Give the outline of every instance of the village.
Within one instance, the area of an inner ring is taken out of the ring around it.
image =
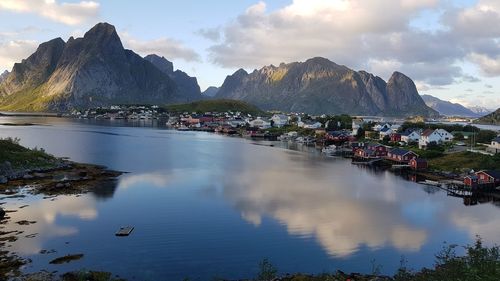
[[[240,111],[208,112],[170,112],[158,105],[116,106],[87,110],[83,112],[75,111],[71,113],[70,117],[84,119],[96,119],[157,120],[164,123],[166,127],[182,131],[203,131],[263,140],[288,142],[319,147],[325,156],[352,158],[352,163],[358,165],[381,166],[412,171],[428,178],[422,184],[441,186],[443,182],[435,179],[444,179],[454,187],[473,190],[493,190],[500,187],[500,171],[498,167],[479,167],[475,170],[465,167],[451,171],[442,169],[431,163],[449,155],[460,155],[466,153],[484,158],[498,158],[500,154],[500,136],[498,132],[480,130],[475,127],[443,124],[430,125],[419,121],[397,120],[386,122],[381,117],[352,117],[347,115],[333,116],[312,116],[301,113],[266,112],[258,115]],[[487,137],[477,138],[487,132]]]

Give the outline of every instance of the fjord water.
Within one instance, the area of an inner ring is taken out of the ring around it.
[[[408,181],[390,172],[372,170],[351,165],[347,159],[323,157],[314,151],[299,151],[252,141],[206,133],[173,131],[157,128],[129,127],[110,122],[105,126],[58,118],[2,117],[0,123],[29,122],[40,124],[35,126],[0,126],[0,137],[19,137],[23,145],[42,148],[57,156],[66,156],[75,161],[105,165],[112,169],[129,172],[120,177],[116,185],[106,186],[94,193],[48,198],[33,196],[22,198],[3,199],[6,209],[16,209],[6,229],[21,229],[25,233],[8,249],[33,260],[24,270],[28,272],[43,269],[62,272],[81,268],[110,271],[131,280],[181,280],[186,277],[198,280],[209,280],[214,277],[247,278],[255,276],[258,271],[258,262],[267,257],[281,272],[303,272],[318,273],[337,269],[370,273],[374,266],[381,265],[382,273],[393,274],[403,256],[414,269],[433,265],[435,253],[440,250],[444,242],[462,244],[471,243],[478,234],[489,244],[500,243],[500,210],[498,204],[486,203],[466,207],[462,199],[447,196],[446,192]],[[85,258],[63,265],[48,265],[55,257],[83,252]],[[115,237],[114,232],[123,225],[131,225],[136,228],[129,237]],[[23,227],[12,223],[23,219],[37,222]],[[41,255],[40,250],[50,251]]]

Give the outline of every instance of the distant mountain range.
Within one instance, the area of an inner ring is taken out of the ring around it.
[[[173,66],[166,69],[160,69],[159,63],[172,64],[165,59],[157,57],[149,57],[145,59],[132,51],[124,48],[114,26],[106,23],[99,23],[87,32],[83,38],[71,38],[66,42],[59,38],[43,43],[38,48],[35,53],[20,62],[15,64],[12,70],[0,83],[0,109],[16,111],[66,111],[75,108],[86,108],[114,104],[155,104],[188,102],[202,98],[195,78],[190,77],[180,71],[173,71]]]
[[[500,108],[497,109],[497,110],[493,112],[474,121],[474,123],[480,124],[493,125],[500,125]]]
[[[212,87],[208,87],[202,94],[202,96],[207,97],[215,97],[219,90],[219,88],[218,87],[210,86]]]
[[[479,116],[483,116],[489,114],[493,112],[494,111],[487,108],[479,106],[474,106],[472,107],[468,107],[471,111],[479,115]]]
[[[0,77],[0,110],[21,111],[68,111],[75,108],[86,108],[116,104],[169,104],[190,102],[210,97],[240,100],[250,103],[264,110],[278,110],[290,112],[304,112],[312,114],[342,114],[400,116],[437,116],[439,112],[427,106],[418,93],[413,81],[402,73],[395,72],[387,82],[380,78],[364,71],[356,71],[319,57],[302,62],[283,63],[278,66],[267,66],[249,73],[242,69],[227,77],[220,88],[211,87],[202,93],[196,79],[179,70],[174,70],[173,64],[165,58],[157,55],[149,55],[144,58],[130,50],[125,49],[114,27],[107,23],[99,23],[91,29],[81,38],[70,38],[66,43],[60,37],[41,44],[31,56],[14,65],[12,71],[3,73]]]
[[[418,93],[413,81],[402,73],[395,72],[387,83],[381,78],[364,71],[358,72],[337,64],[324,58],[316,57],[303,62],[281,63],[278,67],[271,65],[249,73],[242,69],[227,77],[215,97],[242,100],[253,104],[265,110],[278,110],[292,112],[304,112],[312,114],[343,114],[399,116],[411,116],[415,115],[430,116],[437,116],[438,112],[428,107]]]
[[[442,115],[449,116],[477,117],[483,116],[457,103],[452,103],[448,101],[445,101],[430,95],[421,95],[422,98],[426,104],[428,106],[437,111]]]

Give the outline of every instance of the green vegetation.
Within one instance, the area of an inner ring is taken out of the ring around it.
[[[286,125],[282,127],[272,127],[264,130],[270,133],[280,135],[286,133],[295,131],[296,132],[301,136],[312,136],[316,133],[314,129],[310,129],[299,127],[296,125]]]
[[[496,110],[496,111],[489,114],[474,121],[474,123],[480,124],[495,125],[500,125],[500,108]]]
[[[446,171],[457,171],[475,169],[473,170],[490,169],[500,169],[500,155],[498,154],[492,156],[475,153],[466,151],[464,152],[455,153],[444,155],[441,157],[427,158],[431,160],[429,160],[429,167],[432,169]]]
[[[167,105],[165,109],[170,112],[195,112],[199,113],[210,112],[225,112],[229,111],[255,115],[265,115],[265,113],[256,107],[248,103],[241,101],[226,99],[219,99],[217,100],[208,100],[198,101],[186,104]]]
[[[269,279],[269,281],[277,277],[277,268],[273,266],[271,262],[270,263],[268,259],[263,259],[259,264],[259,272],[257,278],[257,280],[268,281]]]
[[[359,281],[380,280],[403,281],[455,281],[459,280],[468,281],[478,280],[491,281],[500,280],[500,250],[499,246],[487,247],[484,246],[482,240],[478,237],[473,245],[469,245],[462,247],[445,244],[441,251],[436,254],[435,265],[433,269],[424,268],[419,271],[414,271],[406,267],[406,260],[402,258],[399,268],[393,276],[380,276],[380,266],[372,262],[372,273],[364,275],[355,273],[349,274],[338,271],[335,273],[324,273],[316,275],[298,274],[288,275],[279,279],[285,281],[336,281],[355,280]],[[271,274],[265,275],[259,274],[255,280],[272,280],[273,276],[276,272],[276,268],[269,264],[267,260],[260,262],[261,272],[268,272]],[[457,254],[457,249],[462,249],[466,252],[462,257]]]
[[[5,96],[0,102],[0,110],[11,111],[38,112],[44,111],[48,111],[48,105],[55,100],[54,96],[50,95],[43,95],[44,91],[42,86],[34,88],[27,88],[13,94]]]
[[[19,138],[12,139],[11,137],[6,139],[0,139],[0,158],[2,162],[9,161],[13,169],[24,168],[48,168],[53,166],[55,158],[53,156],[49,155],[42,149],[29,149],[24,147],[19,144]]]

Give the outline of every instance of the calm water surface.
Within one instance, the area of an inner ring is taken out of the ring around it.
[[[413,269],[433,265],[434,254],[442,248],[443,242],[463,244],[473,241],[477,233],[489,244],[500,243],[500,205],[487,202],[465,207],[463,199],[450,197],[443,191],[411,182],[389,172],[378,172],[351,165],[348,160],[323,157],[319,154],[261,145],[248,140],[203,133],[170,131],[161,129],[92,124],[57,118],[1,117],[0,122],[35,122],[37,126],[15,127],[0,126],[0,137],[20,137],[22,144],[31,147],[42,147],[56,156],[67,156],[75,161],[102,164],[112,169],[130,172],[120,177],[117,186],[105,186],[97,192],[78,196],[61,196],[54,198],[31,196],[21,199],[0,199],[6,209],[17,209],[6,229],[22,229],[27,237],[12,243],[8,249],[33,260],[24,270],[28,272],[43,269],[62,272],[82,268],[111,271],[123,277],[135,280],[181,280],[186,277],[199,280],[209,280],[216,276],[235,279],[255,276],[258,271],[258,262],[267,257],[281,272],[307,272],[316,273],[341,269],[345,271],[372,272],[372,263],[382,265],[382,272],[393,274],[403,255]],[[50,259],[72,253],[85,253],[84,259],[64,265],[48,265]],[[123,238],[115,237],[114,233],[121,225],[134,225],[135,229],[131,236]],[[23,219],[37,221],[33,225],[22,226],[12,223]],[[40,254],[40,250],[55,250],[55,253]]]

